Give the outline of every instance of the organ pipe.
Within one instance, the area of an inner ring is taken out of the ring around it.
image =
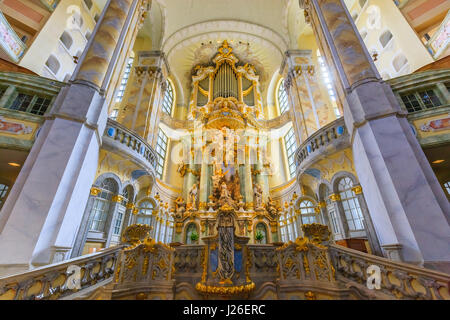
[[[237,76],[234,72],[232,67],[227,63],[223,63],[219,68],[216,73],[213,84],[213,88],[214,92],[213,94],[214,98],[221,97],[227,98],[232,96],[233,97],[238,98],[238,81]]]

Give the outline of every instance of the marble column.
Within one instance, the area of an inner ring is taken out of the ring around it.
[[[306,20],[310,21],[329,66],[333,64],[338,94],[344,106],[344,117],[347,128],[351,135],[355,169],[365,194],[365,198],[381,247],[385,248],[385,256],[393,248],[400,249],[399,256],[404,261],[450,272],[450,207],[447,199],[406,119],[406,114],[400,107],[390,87],[381,79],[345,6],[342,0],[300,0],[301,7],[305,9]]]
[[[202,146],[202,159],[200,176],[199,191],[199,202],[198,209],[201,210],[206,210],[206,205],[208,201],[208,152],[209,148],[205,145],[206,146]]]
[[[246,206],[249,209],[253,209],[254,205],[253,200],[253,189],[252,180],[250,154],[249,137],[245,137],[246,141],[245,150],[245,154],[244,175],[244,188],[245,194],[244,194]]]
[[[58,252],[58,259],[67,259],[70,255],[83,214],[89,195],[89,190],[95,177],[101,140],[107,119],[107,107],[105,103],[105,93],[101,88],[106,88],[110,79],[107,75],[114,67],[126,34],[134,30],[140,18],[140,9],[144,1],[136,0],[111,0],[103,12],[72,79],[66,87],[62,88],[28,156],[5,204],[0,214],[0,274],[4,275],[51,263],[54,256]],[[61,257],[61,250],[65,250],[65,256]]]

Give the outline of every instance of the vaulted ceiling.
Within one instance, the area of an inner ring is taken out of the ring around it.
[[[187,104],[190,91],[191,77],[191,72],[195,65],[206,63],[212,58],[223,41],[227,40],[238,58],[244,62],[255,66],[260,77],[263,97],[265,97],[269,83],[281,64],[284,53],[287,49],[297,49],[299,36],[303,33],[310,33],[310,27],[305,24],[303,12],[299,7],[298,0],[188,0],[154,0],[148,17],[139,35],[151,39],[150,50],[162,50],[166,55],[171,71],[171,75],[181,90],[182,103]]]

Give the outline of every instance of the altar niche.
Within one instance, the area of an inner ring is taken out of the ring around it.
[[[236,235],[236,223],[238,216],[233,208],[225,203],[218,209],[217,220],[217,232],[214,236],[209,236],[202,238],[205,244],[203,256],[203,271],[201,281],[196,284],[197,291],[206,298],[213,299],[228,297],[246,299],[256,286],[250,278],[247,260],[248,262],[248,253],[247,244],[250,238],[242,236]]]
[[[261,98],[259,90],[259,77],[255,67],[239,60],[233,53],[231,48],[225,40],[218,52],[208,65],[197,65],[192,71],[193,93],[190,105],[190,116],[194,120],[194,130],[181,138],[184,153],[178,164],[178,172],[183,179],[183,190],[176,200],[175,205],[171,210],[175,221],[175,242],[186,243],[185,231],[188,224],[194,223],[200,227],[198,244],[204,244],[204,237],[219,236],[217,230],[219,212],[232,210],[235,216],[234,225],[236,233],[242,237],[249,237],[251,243],[266,243],[278,241],[278,220],[281,206],[269,197],[269,176],[273,174],[273,165],[268,154],[268,144],[270,133],[264,130],[261,113]],[[256,221],[261,222],[268,227],[266,232],[258,231],[259,235],[256,240],[254,226]],[[254,100],[245,99],[251,92]],[[224,231],[219,237],[226,237],[228,233]],[[200,99],[204,95],[208,99]]]

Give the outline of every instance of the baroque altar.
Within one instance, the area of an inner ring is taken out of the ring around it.
[[[269,195],[268,177],[273,174],[273,165],[268,154],[268,135],[262,125],[262,102],[259,85],[259,77],[254,66],[242,62],[232,53],[233,49],[225,40],[208,65],[197,65],[192,72],[192,93],[189,108],[189,118],[195,122],[194,130],[182,140],[183,148],[183,156],[178,165],[178,172],[183,180],[183,191],[175,201],[175,205],[171,210],[175,223],[175,242],[187,244],[203,244],[209,236],[217,236],[221,208],[229,208],[234,214],[233,225],[239,237],[248,237],[250,243],[274,243],[280,240],[278,233],[278,218],[281,208]]]

